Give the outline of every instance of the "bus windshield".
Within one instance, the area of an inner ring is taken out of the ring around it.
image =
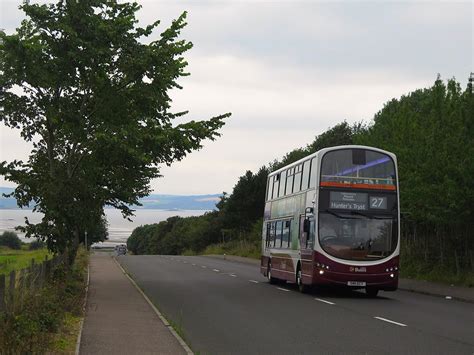
[[[321,186],[341,187],[351,185],[361,188],[368,188],[390,190],[395,190],[396,183],[394,162],[388,155],[374,151],[359,148],[357,149],[343,149],[331,151],[325,154],[322,161],[321,172]]]
[[[367,216],[357,213],[331,213],[331,211],[327,211],[319,213],[319,241],[321,246],[328,254],[341,259],[352,260],[375,260],[384,258],[390,255],[394,252],[397,245],[397,220],[391,216]]]

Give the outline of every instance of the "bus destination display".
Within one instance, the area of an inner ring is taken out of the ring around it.
[[[387,209],[387,196],[371,196],[369,197],[367,193],[352,192],[348,192],[330,191],[330,201],[329,208],[333,209],[358,210],[364,211],[370,209],[378,209],[382,210]]]
[[[330,191],[330,208],[335,209],[358,210],[368,210],[367,202],[368,203],[368,193],[358,193],[342,192]]]

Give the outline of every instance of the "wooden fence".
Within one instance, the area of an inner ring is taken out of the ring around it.
[[[59,264],[63,263],[64,259],[63,255],[58,255],[50,259],[46,256],[44,262],[38,263],[32,258],[30,266],[24,269],[11,271],[9,275],[4,274],[0,275],[0,312],[13,312],[14,310],[22,307],[28,295],[33,291],[41,289],[50,279],[53,271]]]

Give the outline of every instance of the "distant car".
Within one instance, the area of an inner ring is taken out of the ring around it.
[[[115,249],[117,256],[124,255],[128,254],[127,253],[127,247],[124,245],[119,245],[115,247]]]

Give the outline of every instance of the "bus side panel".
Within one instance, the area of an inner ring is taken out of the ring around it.
[[[271,260],[272,264],[272,274],[277,278],[288,281],[293,282],[295,281],[295,267],[291,255],[286,253],[274,253]]]
[[[313,282],[313,251],[308,251],[302,250],[301,253],[301,262],[302,280],[304,284],[312,284]]]

